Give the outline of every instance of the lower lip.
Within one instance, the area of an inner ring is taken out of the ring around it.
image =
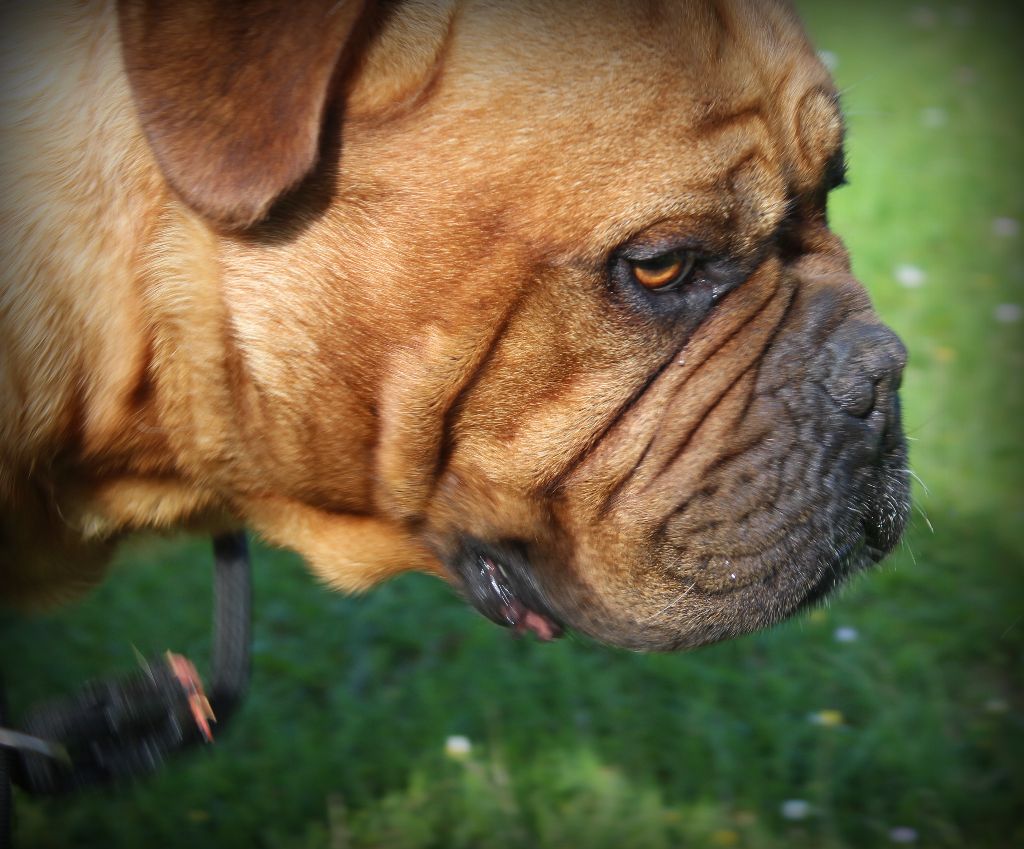
[[[477,560],[480,574],[490,586],[495,596],[500,599],[500,612],[510,627],[517,627],[521,618],[517,613],[517,608],[522,608],[509,591],[499,581],[499,577],[503,577],[500,567],[488,557],[478,556]]]
[[[533,633],[542,641],[551,641],[562,634],[562,628],[549,619],[527,608],[500,582],[499,578],[508,579],[499,565],[488,557],[480,555],[476,560],[480,574],[487,582],[494,594],[500,601],[500,614],[516,634]]]
[[[552,641],[562,634],[562,629],[549,620],[527,609],[521,619],[513,626],[517,634],[531,632],[535,634],[537,638],[543,641]]]

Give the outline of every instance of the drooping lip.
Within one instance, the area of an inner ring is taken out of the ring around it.
[[[474,541],[464,541],[452,564],[468,600],[485,616],[500,625],[512,628],[517,633],[533,632],[540,640],[552,640],[562,635],[564,627],[550,610],[534,580],[525,557],[516,547],[494,546]]]

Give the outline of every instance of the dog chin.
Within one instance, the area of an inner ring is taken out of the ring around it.
[[[789,523],[771,544],[744,556],[706,553],[695,560],[692,549],[683,551],[665,542],[651,550],[652,561],[663,564],[659,570],[634,570],[632,591],[603,595],[581,577],[577,564],[557,563],[534,544],[512,540],[489,542],[468,536],[460,537],[455,553],[446,559],[452,579],[469,602],[488,619],[519,634],[531,633],[543,640],[555,639],[570,629],[606,643],[629,649],[664,651],[695,647],[746,634],[772,625],[823,600],[854,575],[882,560],[898,542],[909,513],[909,484],[904,443],[899,438],[871,470],[861,470],[843,489],[845,496],[812,512],[809,519]]]

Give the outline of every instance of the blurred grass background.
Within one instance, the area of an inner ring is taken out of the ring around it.
[[[17,798],[18,847],[403,847],[669,847],[1024,846],[1024,532],[1021,464],[1024,268],[1020,223],[1024,216],[1021,73],[1022,15],[1010,4],[815,3],[800,5],[816,43],[835,67],[848,117],[851,185],[833,196],[832,217],[880,311],[911,349],[903,396],[919,506],[903,547],[883,565],[820,609],[767,633],[682,655],[641,657],[572,638],[550,646],[516,640],[473,614],[440,583],[412,575],[359,599],[340,597],[316,585],[293,555],[256,549],[255,681],[245,709],[215,747],[175,761],[146,783],[54,802]],[[205,540],[173,539],[132,543],[108,582],[83,603],[50,616],[0,618],[2,665],[16,713],[35,700],[76,689],[84,679],[134,667],[134,647],[149,656],[170,647],[207,663],[209,554]]]

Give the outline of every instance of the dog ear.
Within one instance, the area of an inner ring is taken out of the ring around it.
[[[293,3],[270,0],[119,0],[118,13],[125,66],[144,132],[166,179],[190,206],[223,226],[243,228],[263,218],[274,201],[300,181],[317,161],[322,122],[333,76],[368,0],[303,0]]]

